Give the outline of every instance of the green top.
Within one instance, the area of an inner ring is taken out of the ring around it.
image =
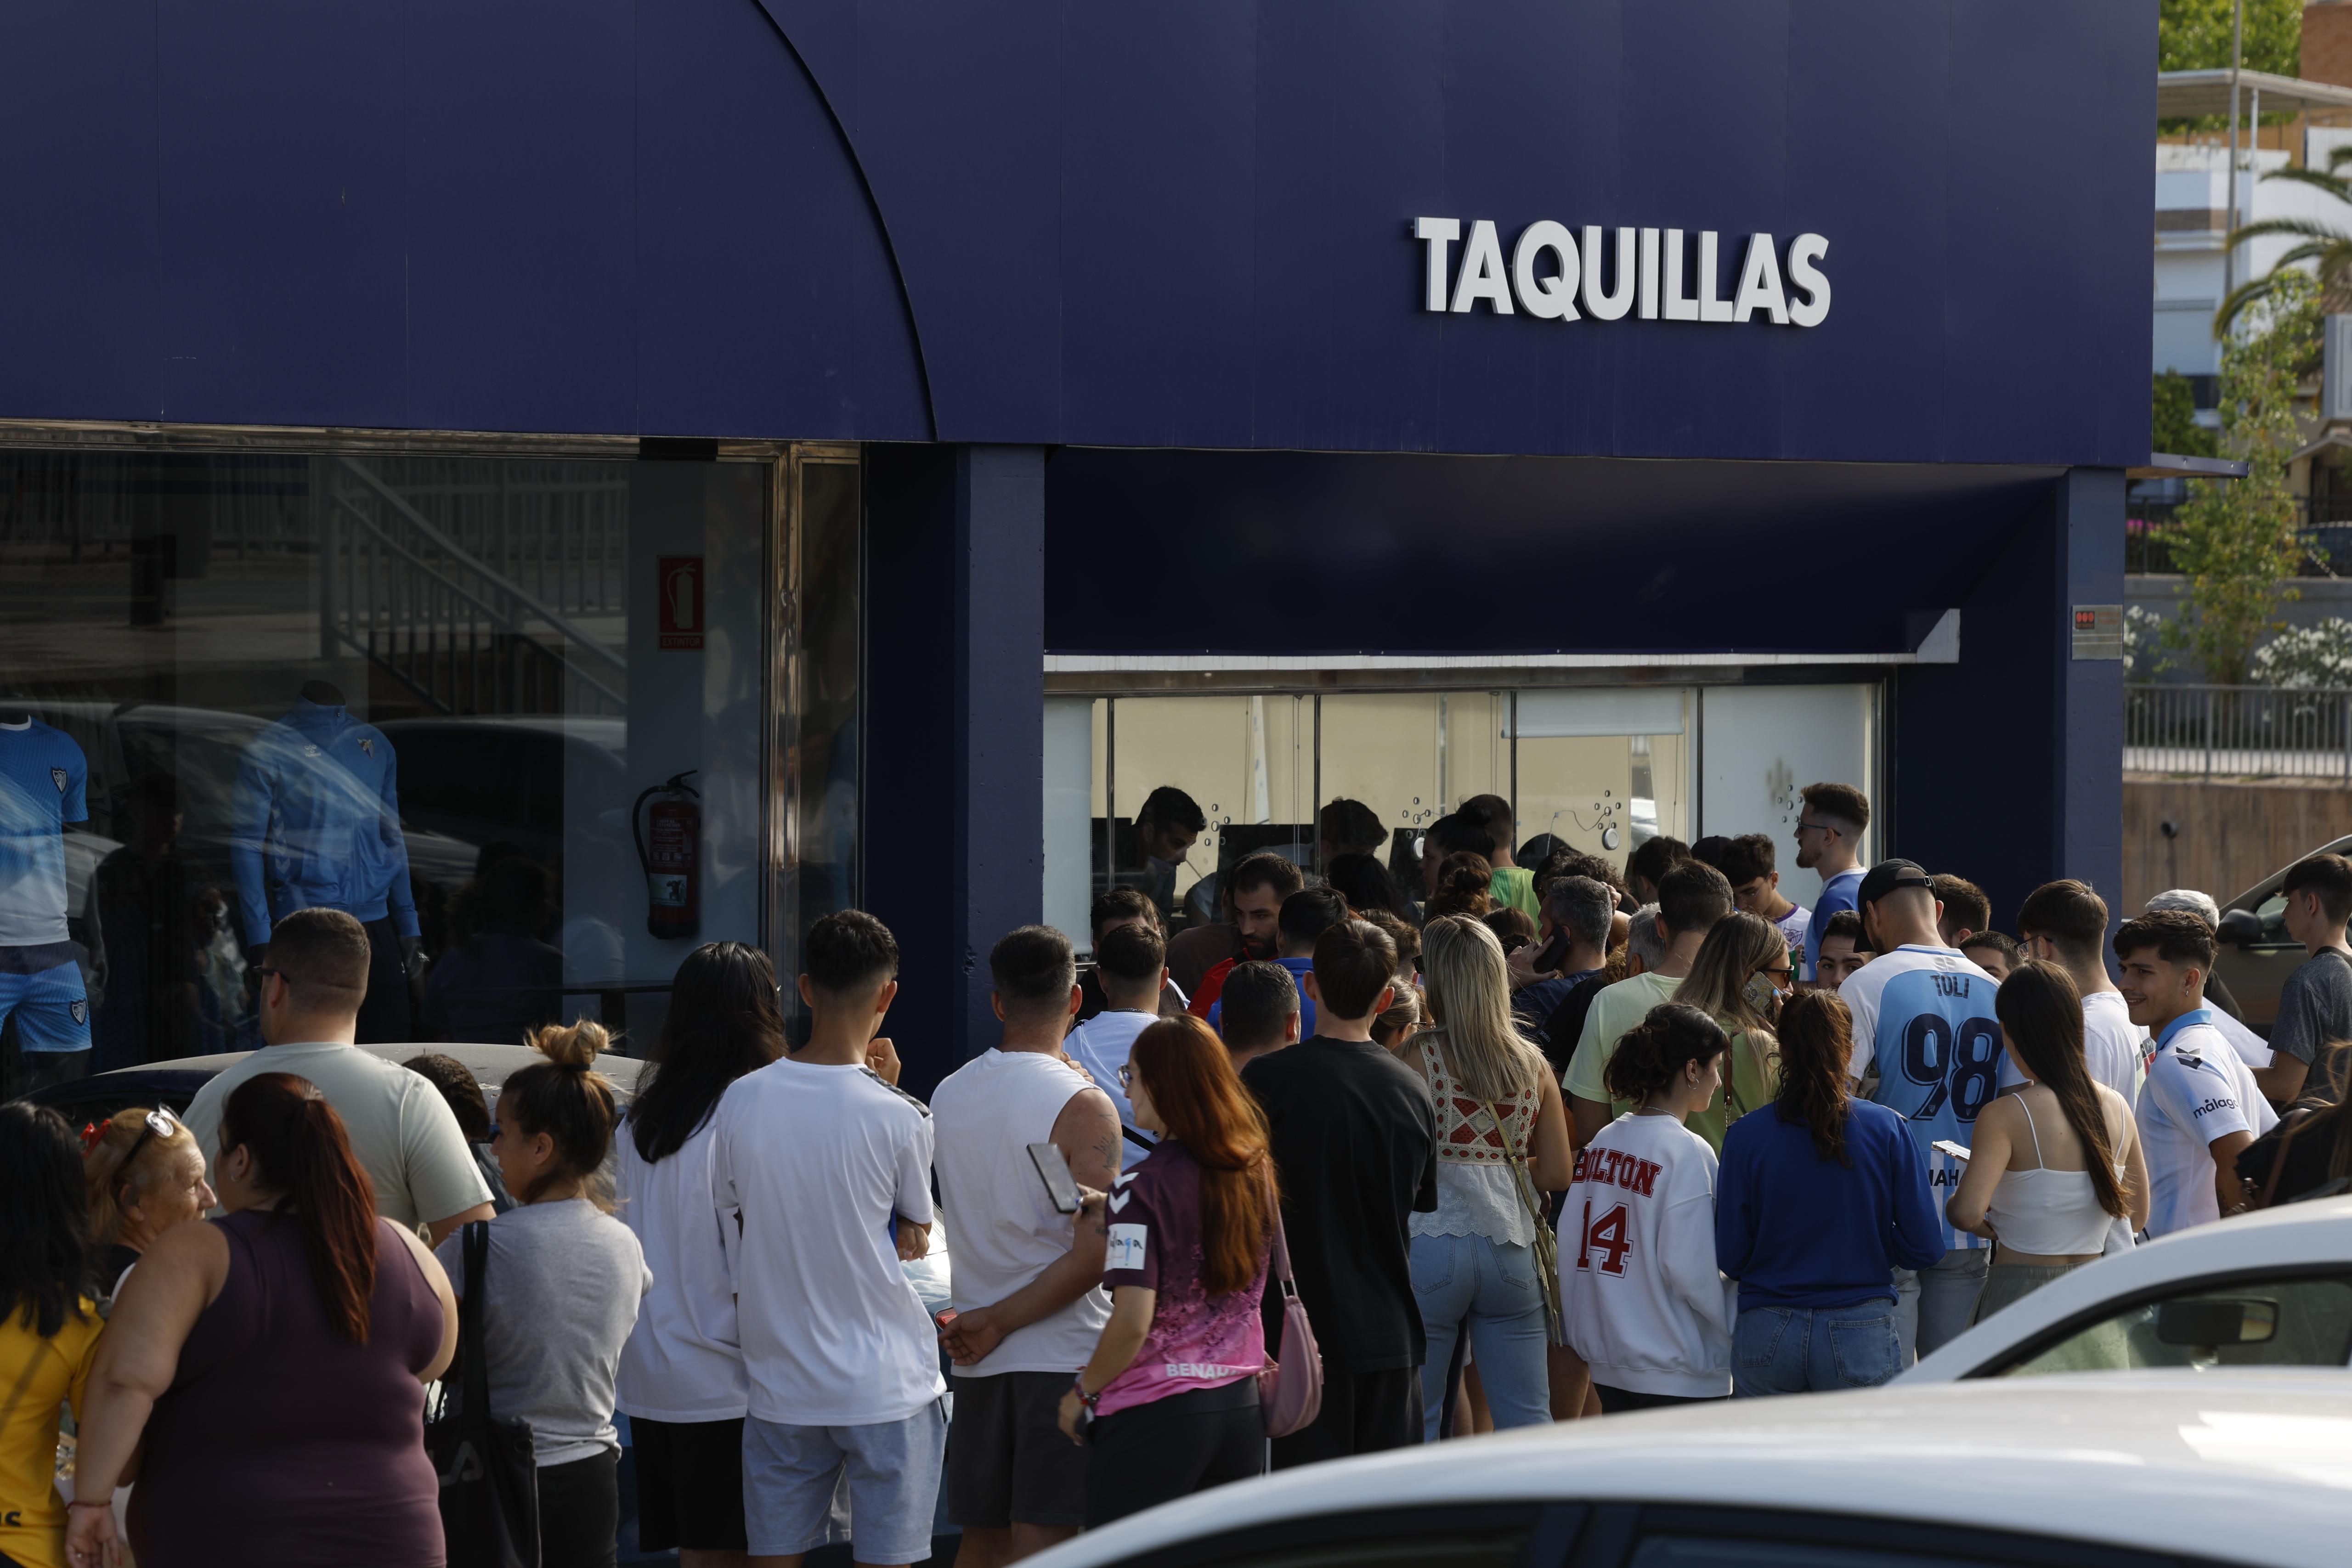
[[[1673,998],[1681,980],[1648,972],[1604,988],[1594,998],[1563,1084],[1570,1096],[1611,1105],[1612,1118],[1636,1109],[1632,1102],[1612,1098],[1605,1088],[1604,1071],[1622,1035],[1646,1017],[1651,1009]],[[1685,1124],[1719,1154],[1727,1123],[1769,1103],[1778,1092],[1777,1057],[1769,1057],[1745,1030],[1733,1032],[1723,1082],[1710,1105],[1690,1116]]]
[[[1493,870],[1490,882],[1491,895],[1496,905],[1516,907],[1540,922],[1541,909],[1532,885],[1532,872],[1525,868],[1511,866]]]

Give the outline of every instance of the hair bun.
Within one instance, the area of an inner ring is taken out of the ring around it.
[[[609,1049],[610,1034],[600,1022],[581,1019],[569,1025],[550,1025],[536,1030],[530,1043],[557,1067],[576,1071],[591,1071],[596,1056]]]

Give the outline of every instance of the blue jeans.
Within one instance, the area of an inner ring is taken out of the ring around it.
[[[1740,1310],[1733,1336],[1734,1395],[1747,1396],[1874,1386],[1889,1381],[1904,1365],[1892,1301],[1880,1300],[1843,1308],[1759,1307]]]
[[[1496,1429],[1549,1423],[1550,1418],[1543,1301],[1531,1248],[1497,1243],[1480,1236],[1415,1236],[1411,1239],[1410,1270],[1426,1335],[1423,1378],[1425,1441],[1436,1441],[1445,1390],[1444,1380],[1457,1338],[1465,1332]]]

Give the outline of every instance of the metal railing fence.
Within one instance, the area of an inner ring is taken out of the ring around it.
[[[2126,688],[2124,771],[2202,778],[2303,778],[2352,785],[2352,690],[2200,685],[2130,685]]]

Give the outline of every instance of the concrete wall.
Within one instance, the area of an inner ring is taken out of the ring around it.
[[[2352,832],[2352,789],[2308,785],[2126,779],[2123,785],[2123,913],[2137,913],[2150,894],[2174,886],[2200,888],[2224,903],[2303,855]]]
[[[2275,618],[2290,626],[2313,626],[2333,616],[2352,620],[2352,578],[2296,578],[2290,584],[2299,596],[2278,605]],[[2168,619],[2176,617],[2186,579],[2177,574],[2134,574],[2124,578],[2126,603]],[[2162,685],[2200,684],[2205,676],[2193,664],[2182,664],[2155,677]]]

